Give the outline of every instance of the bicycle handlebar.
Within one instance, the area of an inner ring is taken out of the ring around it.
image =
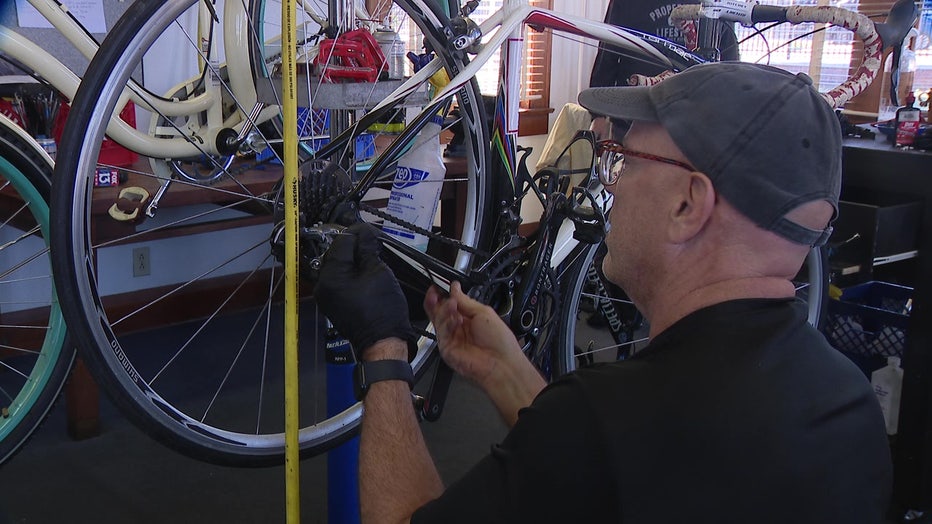
[[[800,6],[782,7],[750,4],[742,0],[704,0],[701,5],[680,5],[674,8],[669,17],[675,22],[697,21],[701,18],[710,18],[741,23],[747,25],[763,22],[785,22],[796,24],[807,22],[826,23],[842,27],[855,33],[864,44],[864,54],[861,63],[852,75],[840,85],[822,94],[823,98],[834,108],[838,108],[865,89],[873,82],[881,65],[881,60],[884,43],[873,22],[865,15],[836,7],[824,6]]]

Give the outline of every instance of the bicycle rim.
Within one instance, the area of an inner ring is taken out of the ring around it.
[[[218,463],[250,466],[282,462],[284,453],[282,265],[275,253],[276,209],[281,206],[281,167],[277,162],[277,117],[265,119],[255,130],[271,148],[263,153],[274,160],[262,161],[250,154],[238,157],[227,169],[216,155],[172,160],[210,163],[220,175],[173,180],[153,216],[140,221],[114,221],[107,213],[122,188],[94,187],[95,172],[107,164],[99,154],[105,126],[125,84],[164,32],[196,2],[189,0],[165,2],[136,2],[113,30],[89,68],[65,130],[52,205],[66,223],[54,233],[55,267],[67,320],[87,349],[88,367],[115,402],[137,424],[163,442],[195,458]],[[359,422],[360,405],[354,404],[339,413],[328,407],[328,375],[326,323],[303,284],[299,309],[300,349],[300,447],[303,455],[321,452],[351,436]],[[489,217],[483,212],[491,190],[481,176],[486,158],[482,108],[471,85],[456,96],[465,115],[467,153],[463,176],[444,182],[465,199],[465,213],[457,217],[463,231],[451,233],[450,238],[476,247],[487,235]],[[165,164],[143,158],[129,169],[128,185],[143,187],[154,196]],[[224,115],[250,111],[250,103],[225,82],[235,66],[222,58],[214,80],[224,84]],[[207,118],[204,114],[184,117],[156,114],[158,132],[176,139]],[[419,11],[424,6],[403,1],[396,4],[412,16],[427,41],[440,43],[440,29],[425,26],[438,15]],[[358,178],[370,163],[353,153],[340,151],[333,155],[350,178]],[[377,211],[384,207],[392,175],[388,167],[381,185],[377,183],[362,201]],[[432,350],[432,338],[423,337],[413,367],[420,373]],[[148,275],[133,277],[134,250],[147,250]],[[302,135],[303,161],[310,159],[319,138],[316,128],[310,137]],[[467,251],[455,250],[446,261],[464,270],[471,264]],[[193,77],[167,89],[174,94],[203,83]],[[457,59],[444,55],[445,65],[453,73],[462,65]],[[360,138],[361,129],[347,143],[375,143],[378,137]],[[381,223],[380,216],[363,213],[364,219]],[[421,304],[409,298],[413,311]]]
[[[812,247],[801,269],[794,279],[797,297],[807,304],[808,322],[817,329],[821,329],[828,298],[828,290],[829,272],[827,251],[825,247]]]
[[[47,201],[49,188],[48,174],[52,168],[31,149],[24,139],[0,122],[0,407],[3,411],[0,421],[0,464],[16,452],[45,418],[60,393],[74,356],[74,349],[66,343],[66,330],[55,294],[48,252],[49,214]]]

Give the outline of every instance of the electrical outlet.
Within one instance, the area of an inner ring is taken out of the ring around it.
[[[151,274],[150,251],[149,247],[139,247],[133,249],[132,253],[133,267],[133,277],[147,276]]]

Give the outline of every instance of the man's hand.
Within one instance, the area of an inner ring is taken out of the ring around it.
[[[324,257],[318,281],[314,293],[321,310],[330,320],[339,332],[347,338],[361,360],[367,359],[365,352],[380,340],[396,337],[409,342],[409,362],[414,355],[416,338],[410,322],[406,300],[397,281],[390,269],[379,257],[380,245],[373,227],[364,223],[358,223],[348,228],[336,238]]]
[[[451,287],[450,296],[443,299],[436,287],[429,290],[424,301],[424,307],[436,330],[440,352],[445,362],[458,373],[478,384],[493,400],[507,424],[511,427],[517,419],[517,411],[527,406],[546,384],[536,369],[525,356],[514,334],[493,309],[474,300],[463,293],[459,283],[454,282]]]
[[[481,385],[488,380],[494,367],[510,353],[524,357],[517,340],[512,332],[493,309],[467,296],[462,290],[458,281],[451,285],[450,297],[441,298],[439,290],[433,286],[425,296],[424,307],[436,330],[439,348],[444,359],[457,373]]]

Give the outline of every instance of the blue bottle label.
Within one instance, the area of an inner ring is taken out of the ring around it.
[[[401,166],[396,167],[395,178],[393,184],[393,189],[404,189],[413,186],[427,178],[430,172],[414,168]]]

